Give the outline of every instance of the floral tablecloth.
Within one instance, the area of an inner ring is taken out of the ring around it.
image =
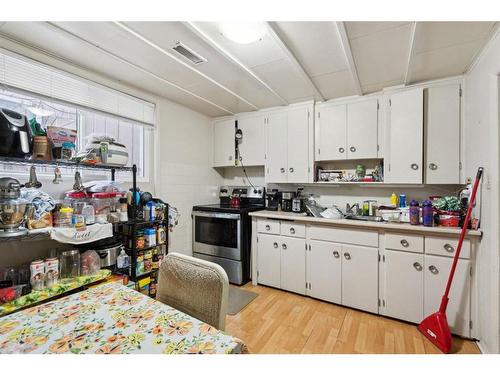
[[[152,299],[118,283],[107,283],[67,297],[37,306],[0,318],[0,353],[93,353],[102,354],[115,353],[119,354],[132,353],[152,354],[157,353],[171,354],[238,353],[246,351],[245,345],[239,340],[169,306]]]

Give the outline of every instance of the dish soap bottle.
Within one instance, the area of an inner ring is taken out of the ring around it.
[[[126,268],[129,267],[130,263],[129,260],[129,256],[127,255],[126,254],[124,249],[122,249],[118,257],[117,258],[117,268],[120,269]]]
[[[397,204],[398,200],[397,195],[393,192],[391,196],[390,197],[390,204],[396,207],[397,207]]]

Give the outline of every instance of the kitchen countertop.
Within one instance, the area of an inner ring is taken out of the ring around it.
[[[460,228],[445,227],[426,227],[422,225],[415,226],[407,223],[372,222],[366,221],[342,219],[333,219],[312,217],[297,213],[289,212],[262,210],[249,213],[250,216],[261,218],[265,218],[281,220],[293,220],[299,222],[312,223],[336,226],[356,228],[377,229],[412,232],[417,233],[427,233],[449,235],[459,235],[461,230]],[[466,235],[468,237],[482,237],[482,230],[469,230]]]

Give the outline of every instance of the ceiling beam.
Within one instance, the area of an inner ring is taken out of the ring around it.
[[[231,115],[235,113],[209,100],[162,77],[146,69],[107,50],[102,47],[79,36],[51,22],[44,22],[45,25],[56,31],[86,44],[98,50],[102,53],[116,60],[160,81],[163,83],[173,87],[208,104],[225,112]]]
[[[404,85],[406,86],[410,84],[411,82],[411,72],[412,68],[413,58],[415,54],[415,43],[417,32],[417,28],[420,24],[417,22],[413,22],[411,28],[410,39],[409,44],[410,42],[409,49],[407,59],[405,76],[404,79]]]
[[[283,105],[289,105],[288,101],[281,96],[253,71],[244,64],[228,51],[219,44],[211,37],[193,22],[192,21],[182,22],[187,27],[199,37],[206,42],[228,60],[236,65],[247,73],[256,80],[281,101]]]
[[[124,24],[123,22],[113,21],[113,23],[131,35],[135,37],[143,42],[161,53],[177,62],[193,72],[199,75],[213,84],[232,95],[243,102],[247,104],[254,109],[256,110],[260,109],[258,107],[249,101],[217,81],[174,55],[139,33]]]
[[[363,93],[360,82],[356,66],[352,52],[350,43],[345,26],[345,22],[335,22],[340,38],[342,48],[348,64],[348,68],[351,74],[354,86],[357,94],[361,96],[363,95]]]
[[[284,41],[284,38],[275,22],[265,22],[268,32],[271,37],[279,46],[303,78],[310,86],[313,90],[315,95],[320,98],[324,102],[325,98],[319,90],[298,60],[288,47]]]

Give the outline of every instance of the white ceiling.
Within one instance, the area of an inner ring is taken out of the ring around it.
[[[23,43],[130,85],[177,102],[209,116],[219,116],[314,99],[321,100],[375,92],[387,87],[463,74],[478,55],[497,27],[495,22],[271,22],[265,24],[267,31],[260,41],[244,45],[235,43],[222,36],[215,22],[17,22],[0,23],[0,35]],[[194,65],[171,48],[180,41],[207,59],[205,63]]]

